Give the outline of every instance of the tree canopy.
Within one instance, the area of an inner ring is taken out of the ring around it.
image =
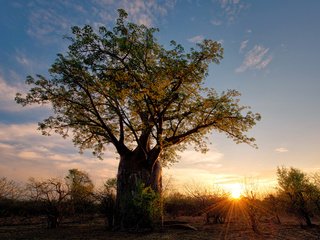
[[[93,149],[93,153],[100,158],[107,144],[113,144],[120,155],[139,149],[150,158],[156,158],[160,155],[163,162],[174,160],[176,150],[183,150],[187,144],[193,144],[199,150],[206,151],[205,135],[213,130],[224,133],[238,143],[242,142],[254,145],[254,138],[249,137],[244,134],[260,119],[260,115],[251,112],[248,107],[239,105],[239,92],[231,90],[219,94],[213,89],[203,87],[210,63],[218,64],[223,56],[223,49],[220,43],[212,40],[206,40],[187,51],[179,44],[171,40],[170,50],[159,44],[155,36],[157,29],[131,23],[126,21],[127,13],[123,10],[119,10],[119,17],[114,28],[110,30],[105,27],[99,27],[98,33],[90,26],[72,28],[72,36],[67,38],[72,42],[65,54],[59,54],[49,71],[50,77],[39,75],[35,78],[28,75],[26,83],[32,86],[30,91],[25,97],[18,93],[15,100],[22,105],[52,103],[54,114],[39,124],[39,129],[47,136],[53,131],[65,137],[72,136],[74,144],[79,146],[80,150]]]
[[[93,196],[94,186],[94,185],[88,174],[86,172],[78,170],[79,169],[70,169],[66,178],[67,185],[69,186],[70,190],[70,194],[71,198],[75,205],[77,204],[80,205],[91,200]]]
[[[279,189],[279,193],[283,195],[289,204],[290,210],[298,216],[303,218],[308,226],[312,225],[311,221],[312,213],[314,210],[313,202],[318,202],[319,190],[317,186],[311,182],[307,174],[296,168],[290,167],[292,168],[278,167],[277,169],[277,173]]]

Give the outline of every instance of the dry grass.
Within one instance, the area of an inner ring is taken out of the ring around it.
[[[203,217],[180,217],[179,220],[187,221],[198,229],[197,231],[189,230],[167,228],[162,231],[157,231],[150,233],[123,233],[107,231],[104,226],[103,219],[97,219],[88,223],[83,224],[77,223],[64,223],[57,229],[45,229],[45,223],[24,225],[8,226],[0,226],[0,239],[58,239],[100,239],[117,240],[122,239],[131,240],[135,239],[140,240],[154,240],[158,239],[171,240],[180,239],[184,240],[233,239],[237,240],[258,239],[286,239],[290,240],[299,239],[320,239],[320,227],[316,226],[309,228],[301,228],[299,224],[293,222],[289,219],[281,225],[266,221],[259,223],[259,234],[253,232],[249,224],[245,221],[235,221],[238,219],[231,219],[229,223],[221,224],[203,224]]]

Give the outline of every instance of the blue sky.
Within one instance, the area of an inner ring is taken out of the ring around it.
[[[320,1],[314,0],[303,1],[287,0],[254,1],[234,0],[164,0],[136,1],[96,0],[80,1],[12,0],[2,1],[0,11],[0,26],[1,30],[0,51],[0,175],[24,181],[31,176],[42,178],[65,175],[68,169],[77,168],[87,171],[96,182],[100,183],[107,177],[115,177],[117,166],[116,154],[112,148],[106,153],[103,161],[97,160],[88,153],[80,155],[69,139],[65,140],[58,136],[44,137],[36,130],[38,122],[50,114],[50,108],[34,106],[22,108],[13,101],[16,92],[26,92],[26,87],[24,83],[26,75],[45,74],[59,52],[64,52],[69,42],[62,37],[69,34],[71,26],[89,24],[96,27],[100,25],[112,26],[117,15],[115,9],[124,8],[129,14],[129,19],[137,23],[158,27],[161,31],[156,35],[160,43],[167,47],[170,40],[176,40],[188,49],[207,37],[221,42],[225,50],[221,64],[211,66],[209,75],[206,80],[206,85],[221,91],[228,89],[237,89],[242,93],[241,102],[245,105],[250,105],[253,111],[261,113],[262,119],[249,134],[256,138],[259,150],[246,145],[237,145],[223,135],[215,133],[210,135],[211,149],[205,156],[190,149],[181,154],[181,161],[169,169],[164,170],[165,176],[173,176],[174,182],[181,185],[189,181],[197,180],[209,184],[225,184],[241,181],[245,178],[253,178],[264,184],[274,181],[276,167],[281,165],[297,167],[309,172],[319,171],[320,167],[319,137],[320,133],[320,67],[318,57],[320,50],[320,14]]]

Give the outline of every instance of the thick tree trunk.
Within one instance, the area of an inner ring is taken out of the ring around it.
[[[310,217],[308,213],[304,213],[303,216],[305,220],[307,226],[312,226],[311,218]]]
[[[148,207],[149,203],[138,205],[142,202],[139,202],[142,187],[146,188],[150,187],[157,196],[160,197],[162,189],[162,170],[161,165],[157,160],[153,163],[148,160],[142,152],[131,152],[120,156],[120,160],[117,177],[117,190],[115,216],[115,230],[127,230],[132,231],[152,229],[154,226],[154,219]],[[162,206],[153,206],[159,208]]]
[[[59,209],[58,211],[57,207],[53,206],[50,205],[47,210],[47,228],[52,229],[57,228],[59,224]]]

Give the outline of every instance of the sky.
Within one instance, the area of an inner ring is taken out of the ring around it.
[[[102,161],[97,159],[87,152],[81,155],[69,139],[64,139],[57,135],[45,137],[37,129],[37,123],[50,115],[50,107],[38,106],[21,107],[14,102],[16,92],[26,92],[28,87],[24,84],[27,75],[46,74],[48,69],[55,59],[57,53],[64,53],[69,43],[64,37],[70,35],[72,26],[89,24],[96,27],[103,25],[113,27],[117,14],[117,8],[123,8],[128,12],[130,21],[159,28],[157,38],[162,45],[169,46],[169,41],[174,40],[188,49],[204,39],[211,39],[221,42],[224,49],[224,58],[220,64],[210,66],[209,75],[205,80],[206,86],[215,88],[219,92],[229,89],[236,89],[242,93],[241,104],[251,106],[251,111],[261,113],[262,120],[247,134],[256,138],[257,149],[245,144],[237,144],[222,134],[214,132],[209,135],[210,151],[204,154],[195,151],[191,148],[182,153],[180,162],[169,168],[164,169],[164,177],[178,186],[205,184],[209,186],[228,186],[237,182],[252,181],[264,186],[275,183],[277,166],[292,166],[307,172],[320,171],[320,150],[319,146],[320,124],[320,63],[319,59],[320,47],[320,0],[280,0],[259,1],[231,0],[113,0],[54,0],[1,0],[0,13],[0,176],[25,182],[30,176],[42,179],[53,177],[64,177],[69,169],[74,168],[87,171],[96,184],[100,184],[107,178],[116,176],[118,160],[114,149],[108,148]]]

